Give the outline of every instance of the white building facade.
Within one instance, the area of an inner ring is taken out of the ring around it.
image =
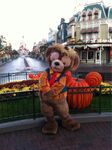
[[[81,12],[79,12],[72,17],[69,22],[68,27],[68,46],[69,46],[77,50],[80,56],[80,59],[82,63],[89,63],[102,64],[111,63],[112,61],[112,7],[107,7],[101,2],[99,3],[94,3],[86,5],[85,6]]]

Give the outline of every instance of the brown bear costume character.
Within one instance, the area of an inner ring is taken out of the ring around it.
[[[39,91],[41,105],[41,109],[42,113],[46,118],[47,122],[46,123],[42,129],[42,132],[46,134],[56,134],[58,129],[58,125],[56,120],[55,119],[55,113],[59,115],[62,121],[62,126],[66,129],[72,131],[74,131],[80,128],[80,123],[76,122],[71,116],[69,113],[69,107],[67,101],[67,86],[66,86],[68,81],[67,80],[67,71],[70,69],[75,71],[79,64],[79,57],[77,53],[77,52],[72,49],[67,47],[60,44],[55,44],[55,45],[48,47],[47,51],[46,52],[46,58],[49,64],[49,68],[44,71],[43,72],[39,80],[39,87],[40,93]]]

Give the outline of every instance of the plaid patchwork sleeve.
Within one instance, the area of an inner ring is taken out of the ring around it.
[[[66,77],[62,77],[59,81],[59,82],[54,83],[54,84],[51,88],[52,91],[54,91],[54,95],[59,95],[62,91],[63,89],[66,85]]]
[[[39,81],[39,90],[45,93],[49,91],[50,90],[50,86],[47,76],[48,76],[46,71],[44,71],[41,75]]]

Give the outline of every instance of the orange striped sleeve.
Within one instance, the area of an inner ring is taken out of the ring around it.
[[[49,91],[50,89],[50,85],[48,80],[47,77],[48,76],[46,71],[44,71],[41,75],[39,81],[39,90],[45,93]]]
[[[51,88],[52,91],[54,91],[54,95],[59,95],[64,87],[65,87],[66,83],[66,77],[62,77],[59,81],[59,82],[54,83],[54,84]]]

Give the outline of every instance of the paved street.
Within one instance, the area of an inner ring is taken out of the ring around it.
[[[111,142],[112,140],[112,124],[109,122],[96,122],[92,123],[82,123],[81,125],[81,129],[75,132],[70,132],[60,127],[59,126],[59,131],[57,135],[45,135],[41,133],[41,127],[29,129],[25,130],[2,134],[0,136],[0,150],[111,150],[112,148]]]
[[[54,136],[50,135],[43,135],[41,132],[41,127],[35,128],[19,131],[12,132],[10,133],[0,134],[0,150],[111,150],[112,148],[111,142],[112,140],[112,124],[109,122],[98,122],[96,123],[83,123],[81,124],[81,128],[79,131],[75,132],[71,132],[67,131],[61,127],[59,127],[59,130],[58,134]],[[0,66],[0,73],[14,72],[29,71],[40,71],[44,70],[47,66],[44,62],[27,57],[25,62],[23,57],[21,57],[17,59],[2,66]],[[95,65],[89,65],[83,66],[85,65],[80,65],[78,71],[86,71],[88,72],[94,70],[98,70],[104,72],[112,72],[112,69],[110,65],[106,66],[102,69],[100,65],[99,66]]]
[[[27,63],[28,61],[29,66],[31,66],[31,69],[34,71],[43,71],[48,65],[44,62],[40,60],[33,59],[29,57],[26,57]]]
[[[17,59],[5,64],[1,66],[0,67],[0,73],[8,73],[17,72],[32,71],[42,71],[46,68],[47,68],[48,65],[43,61],[34,59],[29,57],[21,57],[17,58]],[[97,71],[102,73],[103,72],[108,73],[112,73],[112,65],[104,65],[88,64],[80,64],[77,70],[75,71],[78,72],[84,72]],[[26,61],[27,63],[27,64],[25,63]]]
[[[33,71],[43,71],[47,66],[45,63],[39,60],[33,59],[28,57],[24,58],[26,57],[20,57],[10,62],[0,66],[0,74],[3,73],[9,73],[18,72]]]
[[[10,62],[0,66],[0,73],[7,73],[14,72],[18,72],[24,69],[25,68],[24,59],[21,57],[18,58]]]
[[[48,64],[44,61],[39,60],[28,57],[23,57],[25,56],[21,57],[20,57],[15,60],[12,61],[1,66],[0,67],[0,74],[5,73],[10,73],[21,72],[19,73],[24,72],[37,72],[45,70],[48,66]],[[100,73],[104,73],[102,75],[104,81],[111,81],[112,79],[112,75],[111,77],[112,71],[112,65],[108,64],[104,65],[94,64],[80,64],[78,68],[74,73],[73,71],[73,76],[77,77],[77,73],[78,74],[82,75],[80,77],[84,78],[87,73],[91,71],[96,71]]]

